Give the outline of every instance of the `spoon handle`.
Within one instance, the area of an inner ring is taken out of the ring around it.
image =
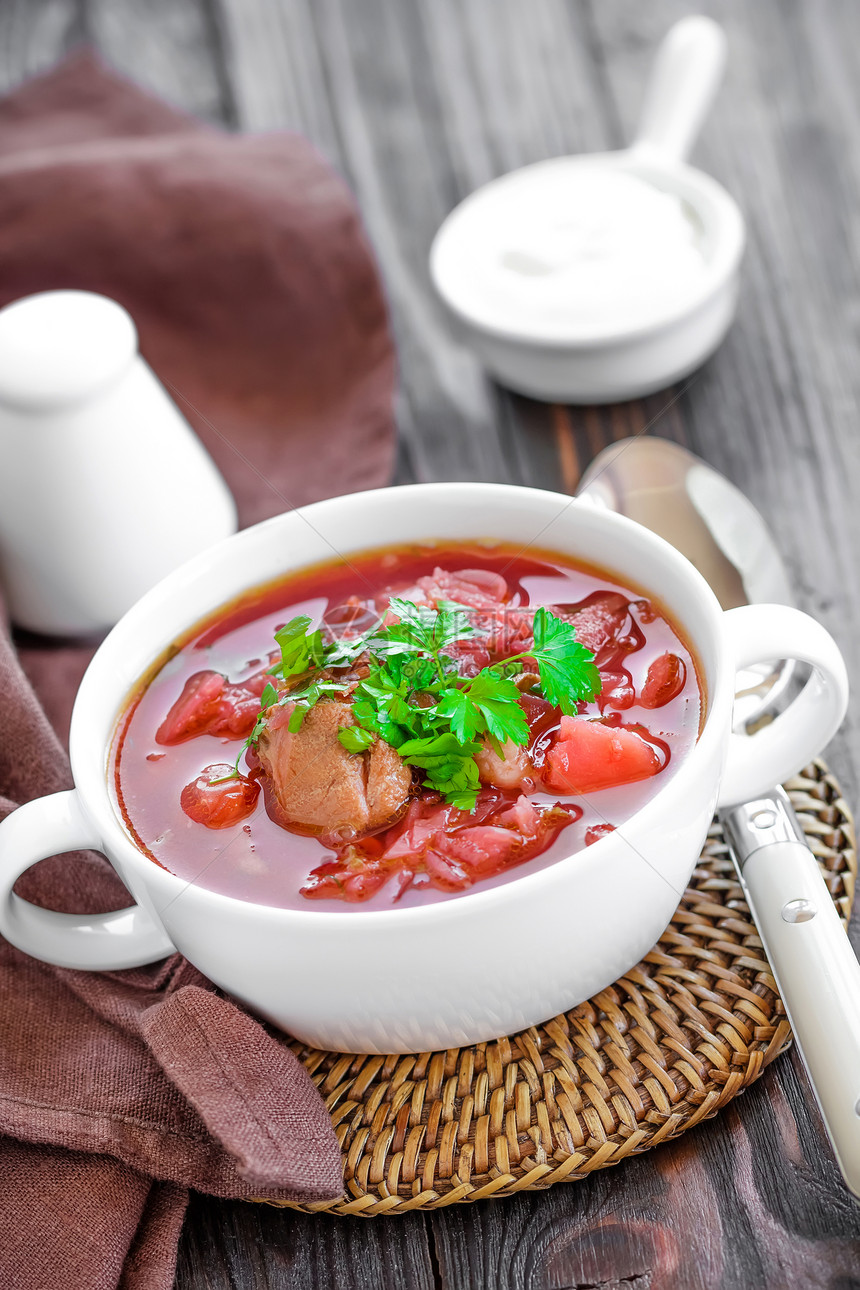
[[[780,788],[760,798],[720,813],[738,871],[845,1181],[854,1195],[860,1197],[860,966],[844,931],[816,861],[785,793]]]
[[[684,18],[672,26],[659,47],[651,72],[633,148],[638,152],[658,155],[665,162],[683,162],[693,145],[721,82],[726,59],[726,39],[723,29],[713,20],[700,14]]]

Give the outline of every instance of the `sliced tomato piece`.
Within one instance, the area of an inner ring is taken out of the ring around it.
[[[183,811],[189,818],[212,829],[226,828],[249,816],[255,808],[260,791],[259,782],[237,774],[234,767],[226,764],[216,764],[205,767],[196,779],[184,787],[180,796],[180,804]]]
[[[651,710],[664,706],[682,692],[686,681],[686,668],[684,662],[677,655],[667,652],[660,656],[650,664],[645,682],[640,697],[641,705]]]
[[[265,670],[255,674],[239,684],[230,683],[223,674],[207,670],[196,673],[187,679],[182,692],[157,730],[156,741],[164,745],[173,745],[204,734],[222,735],[231,738],[244,738],[250,733],[260,709],[260,696],[269,678]]]
[[[657,773],[663,764],[655,749],[639,734],[622,726],[605,724],[600,721],[562,716],[558,739],[547,754],[543,779],[549,789],[563,793],[584,794],[645,779]]]
[[[217,718],[225,687],[225,677],[217,672],[208,670],[196,673],[187,680],[179,697],[174,703],[156,732],[156,741],[163,745],[171,745],[183,742],[207,731],[212,721]]]
[[[227,684],[217,714],[208,727],[208,733],[239,739],[249,736],[260,710],[260,696],[247,689],[244,685]]]

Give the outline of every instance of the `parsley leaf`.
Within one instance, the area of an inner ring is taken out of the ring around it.
[[[399,621],[388,625],[379,634],[379,638],[374,644],[376,652],[385,655],[426,652],[432,655],[435,651],[434,633],[439,615],[436,610],[427,606],[420,606],[393,596],[389,603],[389,610],[398,616]]]
[[[489,633],[474,621],[476,611],[455,602],[441,600],[438,604],[439,615],[437,625],[434,631],[434,638],[438,649],[443,649],[446,645],[466,639],[486,637]]]
[[[269,673],[286,679],[322,665],[325,652],[321,633],[318,629],[311,633],[307,632],[312,620],[306,616],[298,616],[276,631],[275,639],[281,650],[281,661],[269,669]]]
[[[338,738],[343,747],[351,753],[361,753],[371,746],[374,740],[373,734],[369,731],[358,726],[340,727],[338,734]]]
[[[436,707],[436,711],[440,716],[449,719],[451,731],[462,744],[470,742],[483,731],[484,721],[481,712],[475,705],[467,691],[456,687],[452,687],[443,693]]]
[[[278,701],[278,692],[276,687],[269,682],[265,686],[262,692],[260,701],[263,711]]]
[[[325,667],[332,668],[351,666],[361,654],[365,652],[367,647],[366,641],[375,634],[378,627],[368,632],[349,638],[343,637],[335,639],[325,646]]]
[[[425,784],[443,794],[450,803],[472,810],[480,785],[478,768],[474,758],[481,746],[476,742],[462,743],[453,733],[449,732],[406,741],[398,751],[403,759],[425,771]]]
[[[444,680],[445,675],[456,673],[456,664],[442,652],[446,646],[462,640],[487,634],[471,621],[469,609],[451,602],[444,602],[445,608],[435,608],[392,597],[389,603],[390,609],[400,620],[380,630],[368,643],[370,650],[379,656],[389,656],[407,653],[423,654],[432,660],[439,680]]]
[[[466,687],[467,696],[482,716],[485,730],[500,743],[510,740],[519,745],[527,744],[529,736],[529,726],[524,712],[519,702],[520,693],[513,681],[494,667],[483,669]]]
[[[601,680],[592,652],[576,639],[575,629],[542,606],[536,612],[534,618],[534,647],[530,654],[537,661],[543,696],[569,715],[577,715],[577,702],[594,699],[601,689]]]

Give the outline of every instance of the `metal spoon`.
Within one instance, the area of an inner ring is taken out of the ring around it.
[[[788,577],[774,540],[757,510],[733,484],[684,448],[667,440],[643,437],[620,440],[603,450],[585,471],[576,493],[581,501],[628,516],[660,535],[685,554],[710,584],[724,610],[748,603],[794,603]],[[747,729],[767,712],[777,712],[797,678],[795,662],[782,660],[759,664],[738,674],[734,719],[736,729]]]
[[[775,787],[769,794],[719,811],[725,837],[750,909],[781,994],[843,1177],[853,1194],[860,1198],[860,968],[803,830],[783,789]],[[755,508],[732,484],[683,448],[664,440],[641,438],[620,441],[600,453],[581,480],[579,494],[583,502],[621,512],[663,536],[692,561],[712,587],[725,609],[749,602],[792,603],[788,580],[774,541]],[[735,707],[735,727],[746,726],[774,709],[795,672],[790,662],[764,666],[765,677],[739,679]]]

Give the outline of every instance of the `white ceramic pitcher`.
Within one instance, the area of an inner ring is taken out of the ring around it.
[[[41,633],[76,636],[99,632],[113,625],[139,597],[179,564],[237,529],[235,503],[213,462],[138,352],[136,327],[126,310],[108,298],[83,291],[54,291],[26,297],[0,310],[0,583],[11,618],[20,626]]]

